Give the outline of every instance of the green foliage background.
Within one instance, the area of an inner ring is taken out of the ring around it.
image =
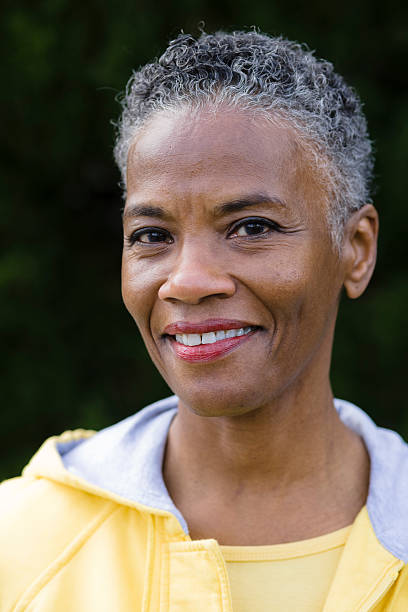
[[[408,145],[408,94],[406,68],[408,61],[408,10],[398,1],[355,0],[332,3],[325,1],[242,0],[155,2],[54,0],[18,2],[3,1],[0,27],[2,138],[2,175],[0,183],[0,253],[1,415],[0,478],[16,474],[46,437],[74,427],[100,428],[115,422],[168,393],[168,389],[150,363],[133,322],[120,302],[120,259],[121,241],[119,176],[112,159],[113,127],[109,124],[120,112],[114,96],[123,88],[132,70],[157,55],[180,30],[196,33],[202,19],[207,31],[257,26],[262,30],[308,43],[322,57],[331,60],[362,96],[377,151],[377,205],[381,215],[380,255],[375,277],[366,295],[358,301],[342,304],[333,363],[334,393],[358,403],[380,423],[408,435],[405,386],[407,333],[406,314],[407,299],[406,264]]]

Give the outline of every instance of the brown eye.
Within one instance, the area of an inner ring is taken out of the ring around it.
[[[275,231],[279,232],[283,230],[278,224],[270,220],[262,218],[248,218],[237,223],[232,229],[229,234],[229,237],[245,237],[245,238],[268,235],[269,233]]]
[[[161,243],[172,243],[173,241],[172,237],[167,231],[157,228],[143,228],[132,233],[129,239],[130,244],[132,245],[136,243],[152,244]]]
[[[260,221],[252,221],[242,224],[236,231],[237,236],[252,236],[256,235],[263,234],[270,230],[270,225],[268,225],[264,222]]]

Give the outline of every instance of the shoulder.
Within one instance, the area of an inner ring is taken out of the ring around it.
[[[81,533],[85,533],[91,526],[96,517],[111,511],[112,503],[82,491],[46,479],[27,477],[16,478],[3,482],[0,487],[0,611],[11,610],[23,594],[64,552]]]

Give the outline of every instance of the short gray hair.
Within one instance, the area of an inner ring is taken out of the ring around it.
[[[307,47],[280,37],[273,37],[253,31],[246,32],[238,31],[232,33],[218,32],[212,35],[204,33],[197,39],[187,34],[180,34],[157,61],[146,65],[132,74],[121,100],[123,111],[117,125],[117,136],[114,154],[122,176],[122,184],[126,190],[126,169],[128,152],[137,130],[154,112],[186,106],[195,107],[210,103],[235,105],[241,108],[256,111],[285,121],[295,129],[318,166],[324,168],[327,185],[328,219],[334,243],[340,247],[344,224],[350,214],[371,200],[370,191],[374,160],[361,103],[356,93],[335,71],[331,63],[317,59]]]

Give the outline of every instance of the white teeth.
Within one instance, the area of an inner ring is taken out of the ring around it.
[[[196,346],[201,344],[201,335],[199,334],[187,334],[182,337],[187,336],[187,344],[190,346]]]
[[[196,346],[201,344],[201,335],[199,334],[176,334],[176,341],[187,346]]]
[[[208,344],[215,343],[217,339],[216,336],[217,335],[213,332],[209,332],[207,333],[203,333],[202,336],[202,344]]]
[[[176,340],[177,342],[186,346],[197,346],[201,344],[211,344],[217,341],[226,339],[227,338],[232,338],[245,335],[254,330],[253,326],[244,328],[225,330],[221,330],[214,332],[209,332],[201,334],[176,334]]]

